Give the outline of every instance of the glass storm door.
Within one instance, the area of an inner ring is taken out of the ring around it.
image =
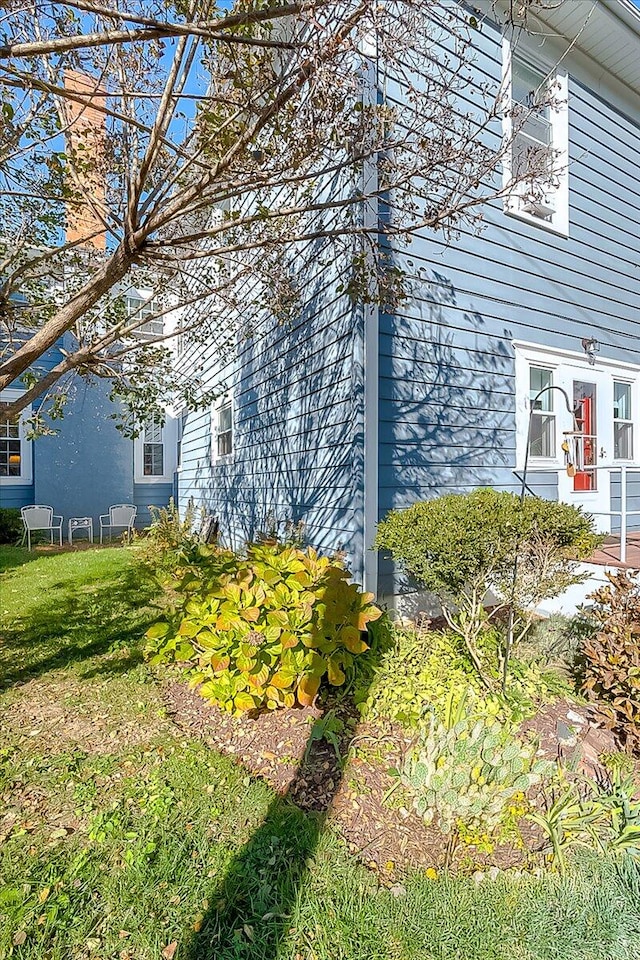
[[[566,435],[570,451],[568,456],[573,466],[573,477],[563,472],[560,476],[559,493],[562,500],[584,508],[588,512],[592,513],[599,531],[608,532],[611,528],[611,518],[608,514],[611,508],[611,488],[609,471],[601,468],[613,465],[613,380],[610,374],[580,366],[573,367],[568,364],[562,367],[563,385],[574,408],[577,432],[575,436]]]

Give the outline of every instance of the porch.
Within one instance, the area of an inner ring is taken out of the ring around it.
[[[513,471],[522,484],[522,490],[534,495],[542,495],[528,484],[535,478],[547,481],[542,494],[550,499],[559,499],[580,507],[593,516],[600,531],[607,534],[604,543],[589,559],[588,563],[601,566],[640,570],[640,466],[621,464],[613,465],[583,466],[580,473],[568,479],[566,470],[543,470],[536,467],[525,472]]]
[[[619,535],[609,535],[599,550],[594,553],[589,562],[593,564],[611,567],[640,570],[640,532],[627,532],[626,537],[626,551]]]

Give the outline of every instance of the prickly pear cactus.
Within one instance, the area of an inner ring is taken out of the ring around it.
[[[441,830],[449,833],[459,821],[468,827],[481,827],[486,832],[492,832],[498,826],[510,804],[551,771],[552,763],[535,759],[535,745],[526,744],[510,735],[501,724],[491,719],[463,719],[449,729],[434,717],[419,743],[408,755],[401,776],[403,783],[414,795],[414,807],[428,824],[437,815]]]

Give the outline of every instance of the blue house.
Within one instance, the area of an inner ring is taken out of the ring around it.
[[[303,521],[308,541],[324,550],[343,550],[355,577],[380,594],[389,596],[399,589],[393,568],[370,549],[378,520],[391,509],[450,491],[469,491],[483,485],[519,491],[525,460],[530,417],[527,484],[538,495],[582,505],[606,532],[639,523],[640,499],[640,11],[628,0],[603,0],[592,8],[573,2],[538,7],[534,33],[503,30],[490,3],[474,5],[482,26],[474,35],[474,84],[498,89],[502,82],[513,106],[533,107],[531,123],[523,125],[504,164],[505,183],[543,147],[559,159],[556,174],[543,190],[514,189],[486,205],[481,233],[462,226],[453,240],[427,230],[416,237],[410,250],[391,246],[391,254],[410,279],[411,297],[394,313],[351,300],[340,288],[338,265],[318,265],[312,246],[307,251],[304,312],[290,325],[261,317],[261,335],[239,339],[235,356],[222,366],[213,349],[198,354],[206,383],[220,386],[221,396],[211,411],[188,415],[184,422],[177,484],[181,508],[191,501],[219,514],[223,538],[234,547],[270,525]],[[557,105],[536,109],[537,91],[552,87]],[[577,470],[568,475],[562,443],[568,431]],[[401,98],[407,93],[392,77],[386,77],[385,96]],[[531,399],[549,385],[565,391],[547,391],[530,411]],[[505,133],[513,112],[505,110]]]
[[[88,379],[78,377],[71,383],[63,418],[52,423],[55,433],[28,440],[28,422],[33,410],[29,406],[19,418],[4,418],[0,409],[0,506],[17,508],[31,504],[47,504],[64,518],[64,537],[68,535],[68,520],[72,517],[92,516],[94,537],[98,538],[100,514],[106,514],[111,504],[128,503],[137,505],[136,527],[144,527],[150,523],[149,505],[166,506],[174,493],[177,446],[177,422],[169,415],[163,423],[152,420],[143,425],[140,436],[135,440],[128,439],[117,429],[113,414],[118,414],[118,407],[109,397],[110,383],[96,377]],[[41,360],[35,373],[41,374],[62,360],[64,348],[71,349],[68,333]],[[13,387],[0,394],[0,404],[19,398],[24,386],[17,381]]]

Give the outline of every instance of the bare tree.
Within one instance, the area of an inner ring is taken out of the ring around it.
[[[353,298],[391,300],[398,292],[399,270],[381,254],[380,236],[405,238],[424,228],[454,230],[463,221],[480,222],[483,204],[512,188],[497,174],[510,145],[500,132],[505,91],[473,84],[471,62],[476,19],[442,0],[312,0],[279,4],[238,0],[227,12],[208,0],[189,0],[174,7],[159,0],[70,0],[56,4],[13,1],[0,16],[1,153],[0,159],[0,391],[19,379],[26,390],[6,411],[13,416],[40,397],[53,417],[59,415],[71,375],[109,376],[132,409],[145,409],[177,388],[191,406],[202,400],[197,379],[187,377],[176,386],[168,339],[177,336],[226,348],[250,281],[266,300],[265,307],[283,319],[304,300],[304,285],[296,281],[290,252],[313,240],[328,261],[340,249],[352,265],[348,288]],[[148,310],[126,311],[122,294],[130,285],[151,295],[156,318],[180,318],[153,326]],[[42,374],[34,366],[67,333],[62,359]],[[542,157],[537,174],[529,163],[525,172],[531,183],[551,177],[550,158]]]

